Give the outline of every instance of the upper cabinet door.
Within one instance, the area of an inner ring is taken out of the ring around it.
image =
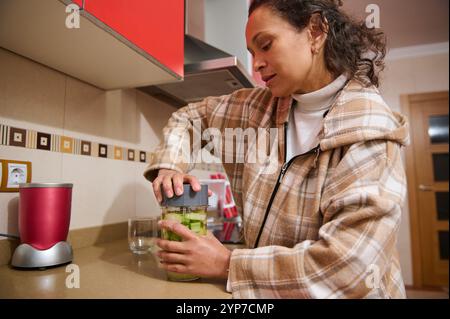
[[[84,9],[89,13],[138,47],[146,52],[179,75],[183,77],[184,71],[184,0],[85,0],[84,5]],[[77,2],[80,6],[83,0],[78,0]]]
[[[184,74],[184,0],[0,0],[0,47],[4,48],[103,89],[113,89],[137,87],[182,81]],[[77,10],[76,4],[83,10]]]

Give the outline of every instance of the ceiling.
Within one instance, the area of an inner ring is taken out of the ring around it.
[[[365,12],[366,7],[370,4],[377,4],[380,9],[380,27],[386,34],[389,48],[396,48],[442,42],[448,42],[449,38],[449,0],[343,0],[343,9],[355,17],[361,19],[365,19],[370,13]]]

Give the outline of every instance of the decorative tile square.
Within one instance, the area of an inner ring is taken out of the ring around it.
[[[51,148],[51,135],[46,133],[38,132],[37,133],[37,149],[46,150],[50,150]]]
[[[60,142],[60,146],[61,152],[68,153],[73,153],[73,149],[74,143],[73,138],[68,137],[64,136],[61,136]]]
[[[91,142],[87,141],[81,141],[81,154],[84,155],[91,155]]]
[[[120,147],[114,147],[114,159],[122,160],[123,158],[123,149]]]
[[[128,160],[130,161],[134,161],[135,159],[135,151],[131,149],[129,149],[128,152]]]
[[[13,127],[12,128],[11,126],[10,131],[9,145],[14,146],[26,147],[26,130]]]
[[[140,162],[146,162],[146,152],[142,151],[140,151],[140,158],[139,156]]]
[[[107,158],[108,154],[108,146],[105,144],[99,144],[98,149],[98,156],[100,157]]]

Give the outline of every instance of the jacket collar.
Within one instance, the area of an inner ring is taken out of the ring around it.
[[[277,126],[281,125],[288,121],[290,110],[293,104],[294,100],[291,94],[289,97],[276,98],[272,97],[272,105],[276,102],[276,118],[275,122]],[[338,95],[330,109],[337,103],[339,98],[342,94],[342,92],[346,90],[350,85],[355,86],[357,81],[353,80],[348,80],[343,89],[339,91]]]
[[[382,99],[380,94],[377,88],[373,86],[366,87],[359,81],[355,79],[350,79],[338,94],[333,104],[325,115],[324,122],[324,126],[320,134],[320,146],[323,151],[329,149],[334,148],[353,143],[377,139],[385,139],[394,141],[402,145],[407,145],[409,141],[408,123],[404,116],[391,110]],[[278,98],[272,97],[270,104],[275,107],[275,122],[276,126],[280,126],[287,122],[291,108],[293,104],[293,99],[291,95],[288,97]],[[379,122],[381,113],[383,120]],[[377,102],[372,99],[379,100]]]

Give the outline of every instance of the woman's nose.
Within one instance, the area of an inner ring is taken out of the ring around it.
[[[259,57],[255,55],[253,59],[253,66],[254,72],[260,72],[262,68],[264,68],[266,66],[266,62],[264,60]]]

